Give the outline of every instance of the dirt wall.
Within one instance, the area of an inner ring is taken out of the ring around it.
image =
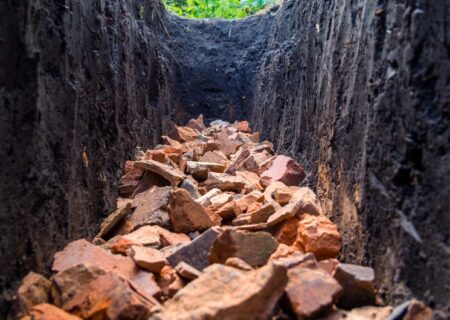
[[[209,19],[187,19],[169,14],[165,16],[164,24],[166,32],[162,35],[176,61],[176,82],[175,95],[177,100],[175,104],[177,119],[180,123],[185,123],[191,118],[201,113],[205,116],[206,121],[220,119],[231,121],[248,118],[253,98],[251,89],[258,65],[267,45],[268,35],[274,19],[273,11],[239,20]]]
[[[414,295],[437,309],[439,318],[446,318],[445,312],[449,312],[450,280],[450,217],[448,210],[450,203],[450,107],[450,35],[448,27],[450,22],[450,3],[446,1],[365,1],[328,1],[286,0],[279,11],[269,37],[266,53],[260,64],[255,87],[252,123],[276,144],[278,151],[286,152],[299,159],[308,167],[310,174],[308,183],[316,188],[333,220],[338,222],[343,233],[344,247],[341,255],[346,260],[373,266],[379,279],[378,284],[388,302],[400,302],[406,297]]]
[[[173,86],[172,63],[163,46],[158,43],[156,34],[160,32],[162,8],[158,2],[85,0],[51,1],[8,1],[0,1],[0,149],[2,153],[0,160],[0,287],[3,297],[1,315],[8,307],[7,300],[18,279],[31,270],[46,273],[55,251],[62,247],[70,240],[93,236],[101,219],[114,208],[117,182],[120,176],[124,160],[130,158],[138,145],[142,147],[153,146],[169,125],[173,117],[171,93]]]

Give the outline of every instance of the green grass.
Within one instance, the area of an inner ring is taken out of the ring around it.
[[[167,8],[176,14],[190,18],[218,18],[231,19],[242,18],[256,13],[269,5],[279,2],[278,0],[163,0]]]

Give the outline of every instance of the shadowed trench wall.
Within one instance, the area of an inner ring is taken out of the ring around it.
[[[124,161],[134,153],[137,146],[148,147],[155,145],[162,133],[168,131],[173,117],[172,102],[173,73],[172,64],[162,45],[158,44],[156,35],[163,29],[161,22],[162,5],[154,0],[145,2],[124,0],[104,1],[24,1],[9,0],[0,2],[0,149],[2,153],[0,160],[0,235],[0,285],[4,301],[9,301],[18,280],[30,270],[47,273],[54,253],[71,240],[91,236],[96,232],[101,219],[114,209],[117,192],[116,184],[121,175]],[[6,313],[9,304],[0,302],[1,314]],[[145,7],[145,16],[140,16],[141,6]]]
[[[70,240],[93,235],[102,217],[112,210],[117,193],[116,185],[125,159],[131,156],[138,145],[144,148],[156,145],[161,134],[168,133],[174,124],[204,112],[207,119],[221,118],[228,121],[246,117],[266,137],[275,142],[277,150],[289,154],[304,163],[310,173],[306,183],[318,191],[332,219],[338,223],[344,236],[343,259],[373,266],[386,301],[397,302],[414,295],[436,308],[440,318],[445,318],[448,306],[450,268],[448,199],[450,174],[449,135],[450,35],[448,31],[450,6],[446,0],[332,1],[285,0],[278,10],[238,21],[195,21],[167,15],[158,1],[103,0],[99,1],[67,0],[61,4],[45,1],[6,0],[0,3],[0,179],[1,285],[4,300],[8,301],[18,279],[31,270],[46,272],[53,254]]]
[[[450,220],[449,209],[450,179],[450,40],[449,23],[450,3],[446,1],[285,1],[277,16],[269,36],[268,45],[257,74],[251,123],[272,141],[276,141],[278,150],[296,157],[308,167],[310,184],[315,187],[332,219],[340,226],[344,244],[341,255],[346,260],[374,266],[380,290],[388,301],[400,302],[406,296],[417,296],[436,308],[438,318],[446,318],[450,309],[449,301],[450,291]]]

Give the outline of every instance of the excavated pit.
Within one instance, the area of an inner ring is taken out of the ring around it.
[[[34,1],[0,2],[0,146],[2,153],[0,160],[0,231],[2,314],[8,313],[9,303],[18,280],[30,270],[47,273],[53,254],[70,240],[93,236],[101,219],[113,209],[124,161],[132,156],[137,146],[144,148],[155,146],[161,134],[168,133],[174,125],[202,113],[209,120],[220,118],[226,120],[249,119],[263,135],[275,143],[277,151],[291,155],[305,165],[310,174],[306,183],[318,193],[334,222],[338,223],[344,238],[342,257],[345,261],[366,264],[375,268],[379,288],[387,302],[398,303],[411,296],[419,297],[436,310],[437,318],[446,318],[449,312],[450,278],[449,228],[450,160],[449,100],[450,84],[450,6],[444,1],[326,1],[286,0],[278,10],[238,21],[190,20],[167,14],[158,1],[67,0],[65,5]]]

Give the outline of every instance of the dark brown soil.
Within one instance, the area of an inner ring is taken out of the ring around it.
[[[449,24],[450,3],[446,1],[348,1],[341,3],[326,1],[285,1],[271,32],[268,48],[257,73],[254,107],[251,122],[271,140],[277,142],[278,151],[288,153],[307,165],[310,173],[309,184],[314,186],[344,234],[343,259],[375,267],[379,286],[388,302],[399,302],[407,296],[416,296],[437,309],[437,318],[447,318],[450,310],[450,216],[447,211],[450,206],[450,41]]]

